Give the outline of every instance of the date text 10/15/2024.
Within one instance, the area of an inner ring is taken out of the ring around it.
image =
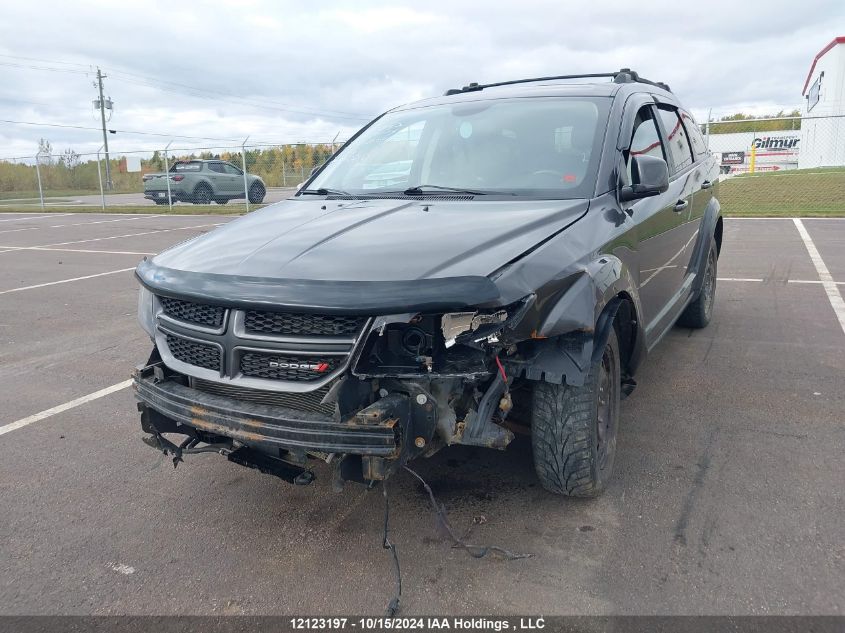
[[[289,620],[292,629],[309,631],[354,629],[361,630],[439,630],[483,630],[492,631],[515,630],[541,630],[545,628],[545,621],[543,617],[494,618],[478,617],[433,617],[359,617],[355,618],[339,617],[294,617]]]

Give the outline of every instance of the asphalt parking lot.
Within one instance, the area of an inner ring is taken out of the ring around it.
[[[706,330],[674,329],[637,374],[638,388],[623,405],[615,480],[599,500],[564,500],[545,493],[534,480],[529,443],[521,438],[505,452],[453,447],[418,465],[460,532],[473,525],[472,540],[534,554],[529,560],[473,559],[438,536],[424,490],[405,472],[390,481],[392,539],[398,546],[404,584],[403,613],[654,614],[845,614],[845,315],[835,311],[845,289],[845,220],[726,219],[714,320]],[[141,257],[230,220],[220,216],[146,216],[32,213],[0,215],[0,614],[177,614],[382,613],[393,589],[391,561],[381,546],[382,492],[349,486],[345,494],[334,494],[325,475],[308,487],[293,487],[212,455],[189,456],[178,469],[144,444],[131,390],[125,383],[133,366],[146,359],[151,345],[135,322],[137,288],[131,271]],[[112,393],[86,401],[86,397],[114,385]],[[834,283],[821,284],[819,261]]]

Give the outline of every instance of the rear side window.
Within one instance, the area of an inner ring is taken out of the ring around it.
[[[681,116],[684,126],[689,137],[693,152],[697,160],[701,158],[707,153],[706,144],[698,126],[689,114],[684,111],[680,111]]]
[[[666,143],[674,164],[672,174],[682,171],[691,165],[693,162],[689,139],[675,109],[658,108],[658,112],[660,117],[666,134]]]
[[[209,163],[208,166],[209,170],[218,173],[224,173],[224,169],[222,164],[218,163]]]
[[[202,167],[202,163],[198,162],[182,162],[174,164],[171,168],[171,171],[180,172],[199,172]]]
[[[649,155],[665,160],[664,149],[659,136],[657,126],[650,107],[643,107],[639,112],[635,120],[630,148],[625,156],[628,178],[628,183],[632,183],[631,162],[632,157],[639,155]]]

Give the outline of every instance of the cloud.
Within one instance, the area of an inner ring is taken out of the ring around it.
[[[639,4],[614,0],[575,2],[524,0],[518,3],[464,2],[323,2],[313,5],[269,1],[188,3],[154,0],[142,3],[50,2],[8,4],[0,28],[0,85],[2,119],[97,127],[99,118],[92,108],[94,67],[101,66],[107,74],[106,90],[116,104],[110,127],[123,130],[213,138],[189,142],[199,145],[223,144],[218,138],[274,142],[321,141],[347,137],[371,117],[393,106],[475,81],[494,81],[515,77],[634,68],[649,78],[665,81],[698,116],[743,111],[763,113],[799,106],[801,88],[813,56],[837,34],[830,26],[845,23],[845,4],[836,0],[806,0],[800,4],[770,1],[687,3],[662,1]],[[0,123],[0,156],[32,155],[41,136],[49,138],[55,148],[94,152],[103,140],[96,130],[46,128]],[[162,147],[170,139],[121,132],[109,139],[116,152]]]

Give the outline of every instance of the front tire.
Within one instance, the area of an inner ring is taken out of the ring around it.
[[[611,477],[615,455],[620,405],[621,370],[617,336],[613,328],[599,362],[593,364],[582,387],[536,382],[534,388],[534,399],[532,417],[532,445],[536,473],[543,487],[553,493],[575,497],[593,497],[599,495],[606,487]]]
[[[215,201],[216,204],[223,205],[227,204],[229,202],[229,198],[216,198]]]
[[[684,311],[678,319],[678,324],[685,327],[700,329],[708,325],[712,317],[717,281],[717,266],[718,256],[715,244],[711,244],[705,269],[703,284],[698,296]]]
[[[261,183],[257,182],[250,186],[248,198],[250,203],[254,204],[258,204],[262,202],[266,194],[266,189]]]

